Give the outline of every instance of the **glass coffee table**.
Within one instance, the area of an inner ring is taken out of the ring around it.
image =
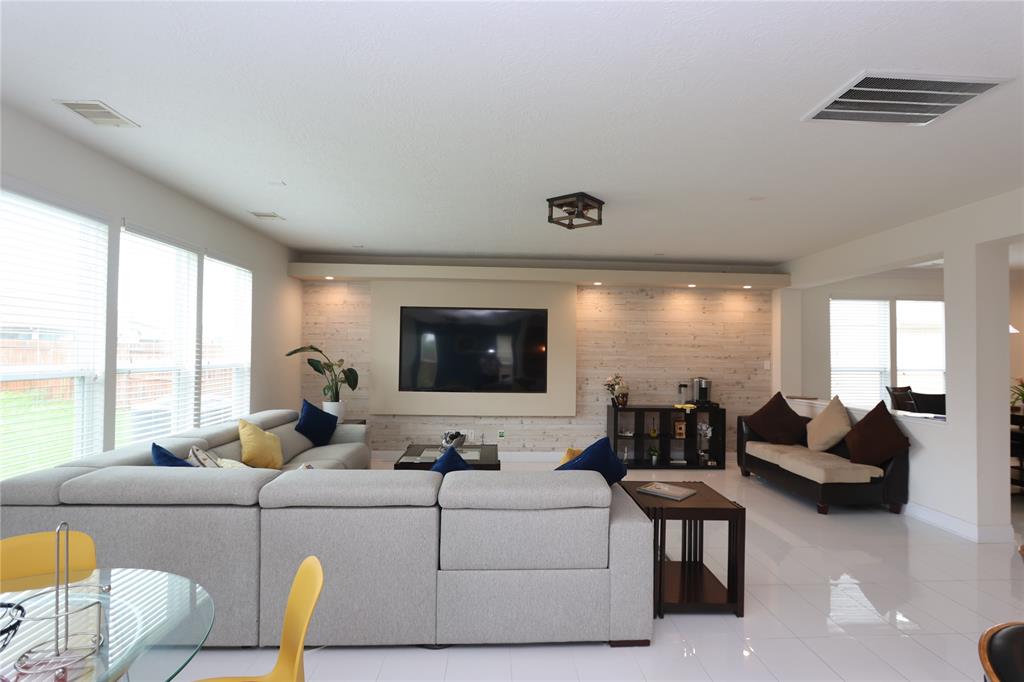
[[[394,469],[408,469],[429,470],[435,462],[444,452],[439,445],[412,444],[407,447],[404,453],[394,464]],[[497,445],[489,444],[482,445],[467,445],[457,448],[458,452],[469,465],[475,470],[501,470]]]
[[[68,652],[59,662],[47,653],[54,640],[54,575],[48,575],[5,582],[5,590],[0,595],[0,679],[60,679],[104,682],[130,678],[136,680],[171,680],[180,672],[202,646],[210,632],[214,621],[214,604],[206,590],[194,580],[162,571],[127,568],[98,569],[84,577],[73,576],[68,595]],[[65,663],[64,674],[44,674],[40,671],[55,663]],[[34,674],[18,672],[34,662],[40,672]],[[58,634],[59,641],[64,644],[64,622],[61,618]],[[64,591],[62,584],[59,596],[63,605]]]

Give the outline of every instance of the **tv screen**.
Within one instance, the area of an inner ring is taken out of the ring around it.
[[[547,309],[509,309],[401,307],[400,371],[399,391],[472,392],[543,393],[547,391]]]

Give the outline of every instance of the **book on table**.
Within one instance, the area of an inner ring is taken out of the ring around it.
[[[675,501],[681,501],[695,494],[696,490],[680,486],[657,482],[652,482],[639,487],[637,491],[647,494],[665,498]]]

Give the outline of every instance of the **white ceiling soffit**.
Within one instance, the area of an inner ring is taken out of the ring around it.
[[[3,2],[0,79],[3,102],[258,229],[298,251],[384,255],[650,260],[692,263],[774,264],[1022,186],[1022,2],[345,3]],[[813,124],[801,120],[811,105],[857,73],[878,71],[1008,80],[927,126]],[[546,197],[582,190],[606,200],[603,226],[570,231],[546,223]],[[54,102],[59,99],[99,99],[142,127],[96,127]],[[288,220],[257,219],[251,210],[277,213]]]

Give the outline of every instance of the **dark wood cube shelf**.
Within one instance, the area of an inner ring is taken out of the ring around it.
[[[686,410],[670,406],[632,405],[622,407],[612,404],[607,407],[607,434],[616,452],[631,469],[725,469],[725,437],[726,411],[715,403],[708,403]],[[698,430],[699,423],[708,423],[711,428],[711,437],[702,443]],[[683,437],[677,438],[677,427],[682,429]]]

